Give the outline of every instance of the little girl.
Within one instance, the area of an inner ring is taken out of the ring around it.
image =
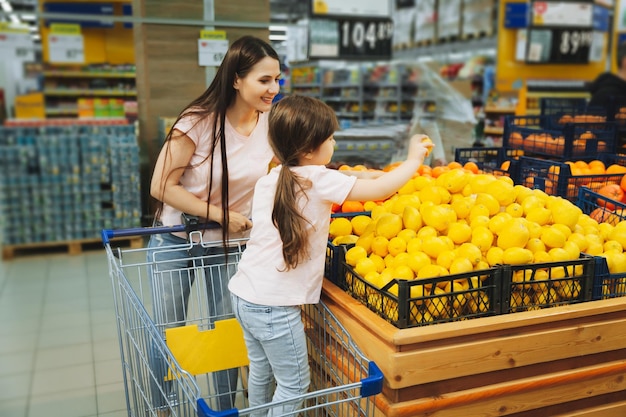
[[[235,315],[242,326],[249,359],[248,400],[251,407],[295,397],[307,392],[310,380],[306,341],[303,323],[301,319],[301,304],[318,304],[322,285],[331,206],[349,200],[379,200],[388,197],[410,179],[422,163],[432,144],[421,142],[425,135],[415,135],[410,140],[407,160],[393,170],[375,179],[359,179],[325,167],[333,156],[335,141],[332,134],[339,128],[334,111],[322,101],[304,96],[289,96],[274,104],[269,116],[269,141],[276,157],[281,163],[258,181],[254,190],[251,234],[237,271],[229,283]],[[270,415],[280,414],[297,410],[301,405],[288,404],[271,410]]]

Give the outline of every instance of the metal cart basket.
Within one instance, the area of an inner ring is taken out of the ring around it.
[[[132,417],[267,415],[270,410],[290,402],[302,404],[299,411],[281,415],[324,416],[370,416],[376,414],[375,395],[381,392],[383,376],[376,364],[364,357],[345,329],[323,303],[304,306],[302,315],[306,331],[311,373],[311,386],[309,393],[291,400],[252,407],[248,405],[246,392],[247,360],[242,330],[234,318],[218,314],[210,306],[215,289],[214,280],[228,268],[235,268],[245,247],[245,240],[232,241],[228,256],[224,253],[220,242],[204,243],[200,232],[189,232],[189,239],[183,244],[157,248],[125,249],[112,247],[112,238],[142,236],[185,231],[185,226],[102,230],[102,236],[107,256],[115,306],[128,413]],[[159,307],[159,288],[165,285],[179,285],[185,280],[189,280],[190,290],[183,320],[164,317]],[[167,252],[181,249],[190,254],[184,268],[170,269],[162,259]],[[217,381],[216,374],[234,371],[236,379],[226,394]],[[219,401],[225,394],[234,401],[233,407],[217,412]]]

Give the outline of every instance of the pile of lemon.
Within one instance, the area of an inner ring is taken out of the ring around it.
[[[346,253],[345,261],[366,281],[380,288],[395,279],[418,280],[487,269],[500,264],[518,265],[579,259],[581,252],[606,257],[610,273],[626,273],[626,221],[613,226],[593,220],[570,201],[541,191],[514,184],[509,177],[486,174],[474,174],[461,169],[453,169],[435,178],[417,175],[401,188],[398,193],[382,203],[365,202],[364,207],[372,216],[358,215],[352,218],[334,218],[330,226],[330,237],[334,244],[355,244]],[[530,294],[512,294],[523,304],[526,296],[538,297],[533,302],[541,303],[541,299],[576,298],[581,288],[567,288],[560,295],[552,288],[534,288]],[[581,271],[550,271],[549,276],[570,276]],[[523,273],[513,279],[525,281],[527,275]]]

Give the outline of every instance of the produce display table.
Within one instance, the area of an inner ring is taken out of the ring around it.
[[[394,417],[436,416],[440,417],[493,416],[625,416],[626,409],[626,298],[617,298],[428,326],[400,329],[387,322],[328,280],[324,281],[322,298],[367,356],[377,363],[385,376],[384,393],[376,398],[378,415]]]

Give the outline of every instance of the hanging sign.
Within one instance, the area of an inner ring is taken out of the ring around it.
[[[219,66],[221,63],[227,51],[229,46],[225,31],[217,31],[203,30],[198,41],[198,58],[200,66]]]
[[[7,61],[19,60],[20,61],[35,61],[35,46],[32,37],[28,31],[20,33],[21,32],[4,32],[0,28],[0,56],[7,57]]]
[[[390,18],[341,18],[339,19],[311,19],[309,26],[310,30],[309,41],[309,58],[317,58],[360,59],[389,59],[391,55],[393,28],[393,24]]]
[[[74,24],[51,24],[51,29],[48,35],[49,62],[53,63],[84,63],[85,59],[84,54],[84,39],[81,33],[80,25]]]
[[[313,16],[327,16],[331,15],[340,16],[359,16],[382,17],[390,17],[390,0],[310,0],[310,5]]]

